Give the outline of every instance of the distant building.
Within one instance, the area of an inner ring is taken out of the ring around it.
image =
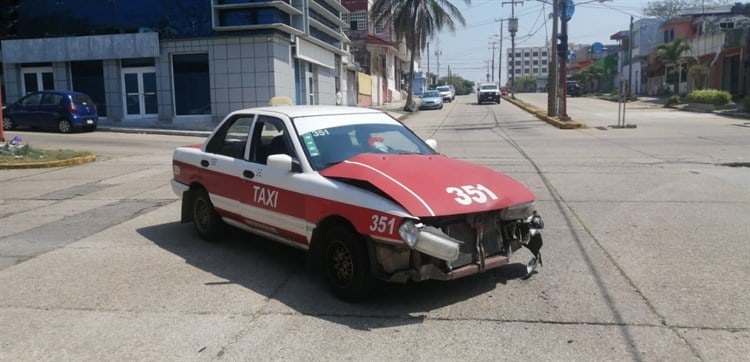
[[[138,124],[189,127],[196,124],[210,127],[232,110],[265,105],[274,96],[288,96],[297,104],[335,104],[337,88],[345,90],[352,77],[347,71],[351,66],[348,38],[344,31],[350,25],[341,18],[349,11],[337,0],[178,0],[91,1],[87,0],[23,0],[17,9],[19,17],[13,34],[0,34],[0,54],[5,101],[13,101],[30,92],[43,89],[72,89],[87,93],[94,99],[103,118],[126,125]]]
[[[633,28],[632,41],[631,38],[630,30],[624,30],[610,36],[610,39],[619,41],[620,43],[618,58],[618,73],[616,79],[618,89],[627,89],[628,83],[632,82],[631,93],[638,94],[656,93],[657,89],[648,90],[648,68],[649,64],[648,59],[649,55],[658,45],[662,44],[662,33],[660,28],[664,21],[663,19],[649,18],[643,18],[633,22]],[[632,54],[630,51],[630,46],[632,44]],[[652,87],[658,87],[658,85],[652,85]]]
[[[511,48],[507,49],[507,60],[508,82],[512,75],[516,78],[527,76],[531,76],[546,82],[549,71],[550,61],[550,52],[548,47],[544,46],[538,47],[529,47],[515,48],[515,57]]]

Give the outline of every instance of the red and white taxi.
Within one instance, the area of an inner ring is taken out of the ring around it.
[[[506,264],[514,251],[525,245],[533,255],[527,266],[530,273],[540,261],[542,219],[534,210],[534,195],[521,183],[502,173],[437,153],[435,140],[423,141],[408,128],[385,113],[367,108],[324,106],[276,106],[241,110],[228,114],[203,144],[176,148],[173,158],[173,190],[182,200],[182,222],[193,222],[200,236],[208,241],[220,238],[224,227],[230,225],[308,251],[308,256],[320,264],[335,295],[350,299],[360,297],[368,292],[374,279],[397,282],[418,281],[429,279],[448,280],[474,274]]]

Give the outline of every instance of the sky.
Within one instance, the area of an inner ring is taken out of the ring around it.
[[[471,5],[467,6],[463,0],[452,0],[453,4],[460,10],[466,21],[466,26],[457,25],[455,33],[445,30],[429,41],[429,71],[441,77],[448,75],[448,65],[452,73],[470,81],[485,81],[488,67],[492,60],[492,42],[495,41],[495,81],[497,77],[500,25],[499,19],[511,18],[511,0],[471,0]],[[648,1],[638,0],[610,0],[602,3],[590,0],[574,0],[575,11],[568,25],[569,42],[583,44],[598,42],[605,44],[617,44],[609,37],[619,31],[628,29],[631,15],[637,20],[642,16],[641,11]],[[515,12],[519,27],[515,39],[516,47],[531,47],[544,46],[551,36],[552,22],[550,15],[552,11],[551,5],[537,0],[516,1]],[[507,28],[508,22],[504,21],[502,49],[511,49],[511,38]],[[502,85],[507,82],[507,50],[503,50]],[[419,66],[422,71],[428,71],[428,56],[424,52]],[[544,1],[551,4],[551,0]]]

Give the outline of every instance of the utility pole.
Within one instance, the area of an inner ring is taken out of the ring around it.
[[[567,113],[566,97],[567,95],[567,43],[568,25],[567,27],[568,19],[568,3],[564,0],[560,0],[561,27],[560,34],[563,36],[562,41],[566,43],[564,47],[566,51],[564,55],[560,57],[560,77],[561,99],[559,117],[562,120],[568,120],[570,119]]]
[[[435,56],[437,57],[437,61],[436,80],[436,84],[437,86],[439,82],[440,62],[440,55],[442,54],[442,50],[440,50],[439,41],[439,39],[438,38],[437,48],[435,51]]]
[[[427,79],[427,85],[426,83],[427,89],[431,89],[430,88],[429,86],[431,82],[430,67],[430,59],[429,40],[426,45],[427,51],[427,75],[426,73]]]
[[[552,14],[553,19],[552,24],[552,37],[551,46],[549,49],[549,68],[547,89],[548,93],[548,100],[547,104],[548,108],[547,115],[551,117],[556,117],[558,108],[558,97],[557,60],[558,10],[558,0],[553,0],[552,5],[553,9]]]
[[[495,45],[498,44],[494,41],[490,42],[490,44],[491,46],[492,44],[492,53],[491,68],[490,66],[491,72],[491,81],[494,82],[495,78],[494,79],[495,60]]]
[[[500,21],[499,45],[498,60],[498,86],[500,87],[502,86],[501,81],[502,71],[502,54],[503,50],[502,46],[503,34],[503,23],[504,19],[501,18]]]
[[[518,20],[515,16],[514,11],[516,5],[518,4],[523,5],[523,0],[513,0],[509,1],[505,1],[501,3],[501,6],[507,4],[511,4],[511,17],[509,20],[509,31],[511,35],[511,51],[512,57],[510,81],[511,81],[511,98],[515,98],[514,91],[515,93],[515,86],[514,82],[515,74],[515,35],[518,30]]]

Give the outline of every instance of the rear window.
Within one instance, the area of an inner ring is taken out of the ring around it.
[[[87,95],[83,94],[74,94],[72,95],[73,103],[76,105],[86,105],[90,106],[94,104],[93,103],[92,99]]]
[[[439,86],[441,87],[437,87],[436,89],[442,92],[446,91],[450,91],[450,88],[446,86]]]
[[[496,85],[482,85],[481,88],[483,90],[489,90],[498,89]]]

